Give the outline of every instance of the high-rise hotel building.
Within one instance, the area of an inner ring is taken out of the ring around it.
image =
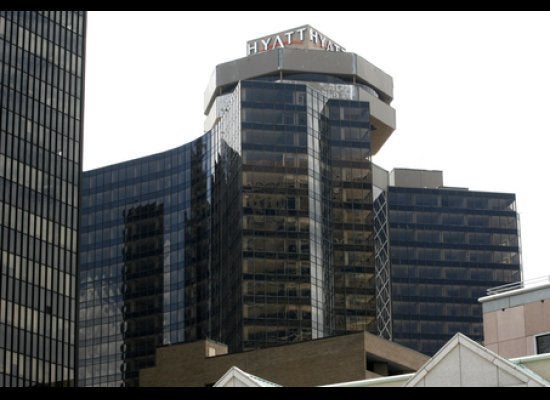
[[[159,345],[208,337],[228,344],[232,352],[360,330],[390,335],[376,324],[377,300],[371,159],[395,129],[395,111],[390,105],[393,94],[392,78],[360,56],[350,52],[308,25],[248,42],[246,57],[218,65],[205,92],[205,133],[200,139],[174,150],[84,173],[81,248],[80,356],[80,385],[137,385],[138,369],[152,365],[154,348]]]
[[[86,12],[58,11],[0,11],[0,328],[0,386],[25,386],[74,383],[77,310],[78,268],[79,187],[82,153],[82,135]]]
[[[204,95],[205,133],[192,142],[169,151],[83,173],[81,245],[80,354],[79,385],[139,385],[139,369],[153,366],[156,346],[208,338],[228,344],[230,352],[277,345],[364,330],[423,349],[418,334],[428,333],[440,340],[461,324],[446,323],[461,317],[460,322],[482,321],[467,295],[476,303],[479,288],[513,281],[520,264],[500,265],[498,274],[482,272],[496,266],[486,262],[487,252],[515,252],[513,237],[513,198],[506,195],[489,198],[471,192],[463,197],[440,190],[435,193],[391,187],[388,174],[371,162],[395,128],[392,78],[360,56],[349,51],[308,25],[247,42],[245,57],[216,66]],[[460,282],[465,291],[452,298],[452,276],[466,274]],[[449,295],[433,296],[423,288],[441,283]],[[433,319],[418,314],[440,312]],[[498,247],[501,239],[512,247]],[[457,307],[445,304],[450,297]],[[431,218],[432,226],[422,225]],[[477,239],[490,242],[474,244]]]

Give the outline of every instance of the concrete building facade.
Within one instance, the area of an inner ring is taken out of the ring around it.
[[[487,291],[487,296],[479,298],[483,311],[484,344],[488,348],[505,357],[520,357],[546,353],[550,353],[550,276],[493,288]]]
[[[231,367],[235,366],[246,372],[283,386],[315,386],[352,379],[356,380],[397,375],[415,371],[427,361],[428,357],[397,344],[366,332],[356,333],[237,353],[227,354],[227,346],[209,340],[205,340],[157,348],[155,367],[140,370],[140,386],[211,386],[223,376]]]
[[[495,353],[464,335],[457,333],[432,357],[420,368],[416,372],[396,376],[337,383],[325,386],[336,387],[550,387],[550,355],[545,354],[536,356],[508,359]]]

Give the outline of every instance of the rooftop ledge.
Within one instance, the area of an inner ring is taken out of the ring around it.
[[[550,274],[549,276],[545,276],[522,281],[512,283],[487,289],[487,295],[478,299],[480,303],[521,294],[550,287]]]

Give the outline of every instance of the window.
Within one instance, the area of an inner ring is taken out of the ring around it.
[[[536,350],[537,354],[548,353],[550,353],[550,333],[542,335],[540,335],[535,337],[536,343]]]

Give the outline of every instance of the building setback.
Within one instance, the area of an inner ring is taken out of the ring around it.
[[[77,311],[78,264],[79,187],[81,168],[86,12],[54,11],[0,11],[0,256],[0,386],[22,386],[47,385],[55,383],[74,384]]]
[[[459,332],[479,342],[483,341],[483,323],[481,306],[477,299],[485,294],[488,288],[517,281],[521,276],[519,227],[514,194],[471,191],[464,189],[444,187],[442,171],[397,169],[391,172],[388,199],[390,237],[393,340],[405,346],[429,355],[435,354],[455,333]]]

